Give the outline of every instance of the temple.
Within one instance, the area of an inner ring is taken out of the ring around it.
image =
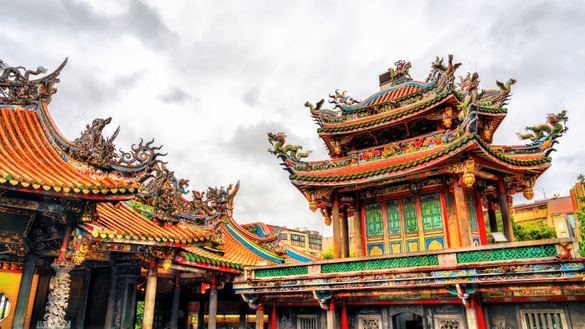
[[[220,324],[244,327],[267,321],[261,310],[251,309],[247,301],[234,294],[230,281],[241,273],[245,266],[271,265],[319,260],[319,258],[285,244],[280,239],[281,226],[252,232],[234,221],[233,205],[241,183],[200,191],[188,191],[188,181],[177,178],[167,166],[160,146],[141,140],[127,151],[118,150],[114,143],[120,127],[109,137],[101,133],[112,119],[96,119],[73,141],[64,137],[52,119],[48,108],[61,72],[67,64],[67,59],[53,72],[37,79],[32,77],[48,72],[43,66],[34,71],[6,65],[1,61],[0,90],[0,328],[185,328],[193,326],[215,328]]]
[[[525,133],[518,133],[521,145],[495,145],[492,137],[506,116],[514,78],[504,83],[496,81],[497,89],[480,89],[478,72],[468,73],[456,78],[460,65],[449,55],[446,61],[438,57],[431,63],[430,72],[424,82],[413,80],[409,72],[411,62],[401,61],[379,77],[380,90],[361,102],[338,90],[329,95],[329,109],[323,100],[306,105],[331,158],[321,161],[308,161],[309,152],[301,152],[302,146],[287,145],[285,132],[268,133],[269,151],[278,157],[291,182],[306,198],[310,210],[321,213],[327,225],[333,225],[335,260],[309,263],[280,265],[246,271],[234,283],[236,292],[273,302],[278,311],[278,328],[437,328],[584,328],[580,310],[585,304],[584,266],[576,237],[515,243],[509,207],[515,194],[520,193],[531,200],[535,182],[551,165],[554,146],[566,131],[567,111],[547,115],[547,123],[526,127]],[[357,242],[357,258],[349,258],[349,230]],[[498,229],[497,210],[501,213],[503,230]]]

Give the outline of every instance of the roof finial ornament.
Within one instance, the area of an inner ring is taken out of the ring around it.
[[[407,78],[411,78],[409,71],[410,67],[411,69],[411,65],[410,61],[407,62],[403,60],[399,60],[393,64],[396,66],[395,70],[394,68],[390,68],[387,70],[391,73],[391,77],[390,80],[394,81],[398,81]]]
[[[560,113],[556,114],[551,113],[547,114],[547,123],[531,127],[526,127],[525,130],[530,132],[525,134],[517,133],[518,137],[522,140],[530,139],[531,142],[525,146],[531,146],[538,147],[548,156],[552,151],[556,151],[553,146],[559,143],[556,139],[560,137],[569,129],[566,126],[566,122],[568,118],[566,110],[562,110]],[[560,123],[562,120],[563,124]]]
[[[0,60],[0,68],[2,72],[0,75],[0,104],[13,105],[26,105],[37,104],[40,100],[46,103],[50,102],[52,94],[56,93],[57,89],[53,87],[55,83],[59,82],[58,76],[67,62],[66,58],[63,63],[52,73],[44,77],[34,80],[30,80],[31,75],[37,75],[46,73],[47,69],[40,65],[36,70],[26,70],[26,68],[21,66],[13,67]]]

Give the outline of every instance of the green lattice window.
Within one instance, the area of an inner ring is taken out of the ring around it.
[[[467,210],[471,229],[474,230],[478,230],[478,226],[473,197],[471,194],[465,194],[466,198]]]
[[[543,245],[539,246],[533,246],[499,249],[471,251],[457,253],[457,263],[463,263],[503,260],[508,260],[545,257],[553,257],[557,255],[556,248],[554,245]]]
[[[365,216],[366,230],[367,237],[378,237],[383,235],[383,219],[381,206],[380,202],[366,204]]]
[[[416,205],[414,202],[414,197],[407,197],[402,199],[403,205],[403,216],[405,228],[405,232],[407,233],[418,232],[418,223],[417,218]]]
[[[443,222],[442,211],[438,193],[431,193],[429,194],[421,195],[421,200],[428,200],[421,202],[421,207],[423,226],[423,230],[428,230],[443,229]]]
[[[401,234],[400,213],[397,199],[392,200],[386,200],[386,213],[388,232],[389,235]]]
[[[327,273],[344,272],[357,271],[372,270],[394,268],[414,267],[438,265],[438,255],[427,255],[425,256],[403,257],[399,258],[381,259],[361,261],[337,263],[330,263],[321,265],[321,273]]]
[[[254,270],[254,274],[256,278],[267,277],[277,277],[281,276],[300,275],[304,275],[308,274],[308,266],[299,266],[297,267],[271,268],[269,269],[258,269]]]

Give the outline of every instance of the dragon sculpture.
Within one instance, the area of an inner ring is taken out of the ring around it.
[[[78,149],[69,148],[69,154],[76,160],[90,164],[102,169],[108,168],[113,158],[117,157],[117,156],[113,142],[119,133],[120,127],[117,128],[113,135],[106,139],[102,135],[103,128],[111,122],[112,118],[110,117],[106,119],[97,118],[93,120],[92,124],[86,126],[86,130],[82,132],[80,137],[75,139],[74,144],[79,145]]]
[[[477,106],[478,94],[477,90],[480,81],[478,73],[474,72],[473,74],[469,73],[466,78],[461,78],[461,90],[465,95],[464,101],[458,107],[460,111],[458,116],[461,123],[457,130],[459,134],[463,134],[464,132],[468,132],[472,133],[477,131]]]
[[[269,131],[268,136],[268,140],[275,149],[268,148],[268,152],[273,154],[280,158],[284,161],[287,159],[300,160],[303,158],[308,157],[312,152],[310,150],[304,153],[298,153],[299,150],[302,150],[302,146],[298,145],[297,146],[287,145],[283,147],[285,141],[286,135],[282,132],[275,134]]]
[[[557,114],[553,114],[551,113],[547,114],[547,119],[548,123],[539,125],[532,127],[527,127],[524,129],[531,132],[525,134],[517,133],[520,140],[528,140],[532,141],[526,146],[540,147],[547,157],[552,151],[556,151],[552,146],[558,143],[556,139],[562,136],[569,128],[565,126],[568,119],[567,112],[568,111],[564,110]],[[559,123],[563,121],[563,124]]]
[[[78,161],[87,163],[103,170],[111,170],[121,166],[128,168],[132,168],[147,167],[152,168],[159,164],[166,164],[157,157],[167,155],[156,151],[161,150],[162,146],[157,147],[151,146],[154,141],[154,139],[146,143],[141,139],[139,145],[133,144],[130,152],[125,152],[120,149],[118,154],[115,149],[114,141],[120,130],[119,126],[110,137],[106,138],[102,135],[103,129],[111,122],[112,117],[104,119],[98,118],[94,119],[91,125],[87,125],[80,137],[74,140],[73,145],[69,145],[65,147],[68,154],[74,159]],[[140,183],[145,180],[150,176],[145,173],[137,179]]]
[[[51,74],[35,80],[30,80],[30,75],[37,75],[48,72],[46,68],[40,66],[35,70],[27,70],[23,66],[13,67],[9,66],[4,62],[0,60],[0,69],[2,72],[0,75],[0,104],[13,105],[25,105],[38,104],[39,102],[50,103],[51,97],[58,90],[53,86],[59,82],[58,76],[68,61],[66,58],[63,63]]]
[[[496,83],[500,90],[483,90],[478,96],[480,105],[495,105],[500,108],[506,105],[508,100],[509,102],[511,95],[511,86],[517,82],[515,79],[511,79],[505,84],[497,80]]]
[[[341,93],[339,93],[337,89],[334,94],[336,95],[330,94],[329,97],[332,98],[329,102],[329,103],[334,104],[334,109],[338,108],[343,110],[345,106],[351,106],[360,102],[358,101],[353,98],[349,96],[346,96],[346,90]]]
[[[427,77],[427,82],[432,82],[439,86],[439,90],[450,89],[454,88],[455,75],[454,74],[457,69],[463,64],[459,63],[453,63],[453,55],[449,53],[448,58],[448,66],[443,66],[443,58],[436,57],[435,62],[431,63],[431,71],[428,78]]]
[[[139,196],[139,200],[143,203],[153,207],[153,218],[160,223],[166,223],[175,224],[180,221],[180,217],[195,218],[199,225],[210,225],[216,219],[232,215],[234,199],[240,187],[240,182],[238,181],[235,187],[231,184],[226,188],[222,187],[216,188],[209,187],[207,192],[192,191],[193,199],[191,202],[183,197],[188,193],[186,188],[190,185],[187,179],[177,179],[173,172],[169,171],[164,165],[158,165],[152,169],[149,180],[144,190]]]
[[[320,127],[324,126],[324,122],[328,123],[334,120],[342,117],[341,111],[337,110],[325,109],[321,109],[324,102],[324,99],[323,99],[316,103],[316,106],[307,101],[304,106],[309,108],[313,119]]]

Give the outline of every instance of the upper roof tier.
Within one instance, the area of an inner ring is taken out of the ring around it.
[[[160,164],[158,151],[161,147],[152,147],[150,143],[134,145],[130,152],[116,151],[116,146],[113,142],[120,128],[109,138],[102,137],[102,130],[112,119],[95,119],[92,124],[87,126],[81,137],[71,141],[64,137],[53,121],[47,107],[57,90],[54,85],[59,82],[59,75],[67,62],[67,58],[54,72],[36,80],[30,80],[30,76],[48,72],[45,68],[41,67],[34,71],[19,67],[10,67],[0,60],[0,128],[0,181],[4,188],[21,190],[35,193],[52,194],[74,198],[120,200],[132,198],[140,190],[144,189],[144,182],[153,176],[149,173],[153,167]]]
[[[525,128],[527,133],[517,135],[527,144],[514,146],[491,145],[493,134],[508,112],[504,107],[510,96],[510,86],[517,81],[511,78],[506,84],[498,82],[499,90],[479,90],[479,73],[469,73],[456,84],[454,72],[461,64],[453,64],[453,56],[449,55],[447,66],[437,58],[425,83],[411,80],[408,70],[411,64],[400,61],[396,63],[396,69],[391,69],[380,77],[381,90],[360,103],[338,91],[331,96],[334,109],[323,109],[323,99],[316,106],[306,103],[319,127],[318,132],[328,148],[331,158],[323,161],[304,161],[311,151],[301,153],[302,146],[285,145],[285,133],[268,133],[269,141],[274,147],[268,150],[279,157],[293,184],[302,191],[315,209],[319,200],[325,200],[333,188],[343,192],[367,187],[380,186],[402,181],[419,181],[427,177],[444,173],[455,173],[476,176],[493,181],[503,179],[511,194],[532,189],[535,181],[550,165],[550,155],[557,140],[567,129],[564,125],[568,119],[566,111],[547,115],[547,123]],[[476,180],[468,180],[471,187]]]
[[[443,66],[443,60],[438,59],[431,64],[431,72],[425,82],[413,81],[409,74],[410,62],[399,61],[395,63],[396,68],[392,68],[380,76],[380,91],[362,101],[358,101],[346,95],[345,91],[329,95],[333,109],[323,109],[324,100],[320,101],[314,106],[308,102],[304,105],[310,108],[311,116],[320,127],[317,132],[324,141],[332,157],[341,156],[350,151],[384,144],[389,141],[401,140],[430,132],[449,128],[462,122],[461,105],[469,94],[470,89],[476,89],[474,113],[484,123],[475,130],[490,142],[493,134],[508,111],[504,107],[510,96],[510,86],[516,82],[513,78],[505,84],[498,82],[499,90],[484,90],[477,92],[478,79],[474,80],[470,73],[458,83],[455,82],[455,72],[461,63],[453,64],[453,56],[449,54],[447,66]]]

